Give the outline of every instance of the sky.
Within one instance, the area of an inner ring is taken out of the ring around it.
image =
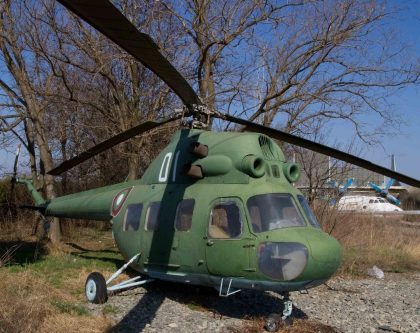
[[[383,138],[381,145],[371,146],[365,145],[361,146],[361,153],[360,157],[368,159],[385,167],[390,167],[391,160],[390,155],[395,153],[397,165],[397,171],[408,175],[415,178],[420,179],[420,85],[417,87],[410,87],[401,89],[392,97],[388,101],[392,106],[392,108],[396,110],[401,114],[405,124],[402,125],[400,133],[396,135],[392,134]],[[410,46],[414,55],[420,59],[420,0],[409,0],[404,2],[398,1],[389,1],[389,5],[404,5],[404,9],[395,20],[396,28],[401,32],[402,42]],[[336,142],[345,146],[355,135],[354,131],[350,126],[342,124],[336,124],[331,129],[329,142]],[[0,177],[5,171],[10,172],[12,168],[14,157],[14,152],[5,150],[0,146]],[[374,120],[368,118],[363,120],[374,125]],[[21,158],[25,161],[25,155]]]
[[[420,85],[416,86],[411,86],[400,90],[388,100],[392,109],[401,114],[404,124],[400,127],[400,131],[397,135],[393,134],[383,138],[380,145],[373,146],[365,145],[360,146],[362,158],[366,158],[372,162],[389,168],[391,163],[391,154],[395,154],[396,159],[397,171],[408,175],[420,180]],[[420,60],[420,0],[403,1],[390,1],[389,4],[398,6],[403,3],[405,7],[403,11],[394,21],[399,31],[404,43],[410,46],[412,53]],[[346,141],[351,141],[355,134],[353,130],[348,126],[340,125],[334,126],[331,131],[331,136],[336,141],[345,145]],[[375,120],[370,119],[364,119],[372,125],[374,125]]]

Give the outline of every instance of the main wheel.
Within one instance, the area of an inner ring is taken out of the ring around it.
[[[269,332],[276,332],[279,328],[279,322],[281,318],[278,314],[273,314],[269,315],[265,322],[264,329]]]
[[[92,272],[87,278],[85,285],[85,293],[88,301],[92,303],[98,304],[102,304],[106,302],[108,298],[106,282],[104,277],[101,273],[97,272]]]

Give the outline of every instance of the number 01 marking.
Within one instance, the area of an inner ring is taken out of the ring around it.
[[[165,156],[162,163],[159,175],[159,182],[163,182],[167,181],[168,176],[169,172],[169,167],[171,162],[172,156],[172,152],[170,152],[165,155]]]

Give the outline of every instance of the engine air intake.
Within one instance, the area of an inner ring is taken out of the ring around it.
[[[291,183],[295,182],[299,179],[300,175],[300,170],[298,165],[294,163],[284,163],[283,168],[283,172],[287,180]]]
[[[263,177],[266,171],[265,165],[266,167],[266,162],[260,157],[253,155],[248,155],[243,158],[241,168],[243,172],[254,178],[258,178]]]

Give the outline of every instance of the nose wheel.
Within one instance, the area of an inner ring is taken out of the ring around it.
[[[108,298],[107,288],[106,281],[103,275],[98,272],[94,272],[88,275],[85,285],[85,293],[87,298],[89,302],[97,304],[102,304],[106,302]]]
[[[290,294],[288,293],[284,293],[283,295],[282,293],[283,298],[282,300],[283,306],[283,310],[281,314],[271,314],[267,317],[266,322],[264,327],[266,331],[271,332],[276,332],[280,327],[280,326],[282,322],[284,326],[291,326],[293,323],[293,319],[291,316],[293,308],[293,305],[291,300],[290,299]]]

